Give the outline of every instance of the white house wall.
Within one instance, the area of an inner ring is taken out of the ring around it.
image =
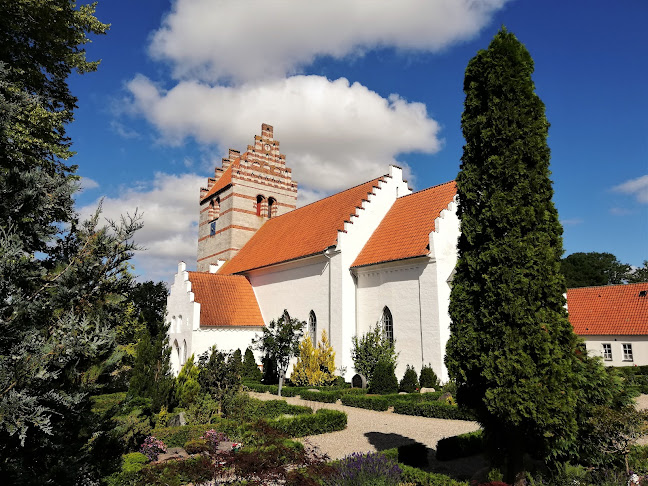
[[[612,355],[612,360],[604,360],[603,363],[607,366],[636,366],[648,365],[648,336],[628,335],[615,335],[613,336],[581,336],[584,340],[589,355],[603,357],[603,343],[607,343],[611,345]],[[629,361],[623,360],[623,344],[632,344],[633,360]]]

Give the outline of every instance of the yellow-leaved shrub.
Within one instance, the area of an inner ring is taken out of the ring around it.
[[[297,362],[294,367],[291,377],[291,381],[298,386],[327,386],[332,384],[335,380],[335,353],[332,348],[325,330],[323,330],[321,339],[315,348],[309,335],[300,345],[300,351]]]

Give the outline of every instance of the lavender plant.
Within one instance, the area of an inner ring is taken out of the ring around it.
[[[334,467],[335,471],[328,480],[324,483],[329,486],[396,486],[400,484],[402,471],[396,462],[392,459],[388,458],[382,454],[376,453],[363,454],[359,453],[353,453],[338,462]]]

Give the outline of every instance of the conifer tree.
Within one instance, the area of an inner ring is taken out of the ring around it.
[[[465,102],[461,128],[466,142],[457,181],[461,234],[458,244],[459,257],[452,285],[450,308],[451,334],[447,347],[446,363],[451,377],[458,383],[458,402],[473,409],[484,430],[491,451],[499,453],[510,481],[522,468],[523,456],[526,452],[554,456],[568,447],[576,432],[575,406],[577,395],[573,370],[576,341],[564,307],[565,283],[560,271],[562,248],[562,229],[552,200],[553,192],[549,168],[550,152],[547,144],[548,126],[544,105],[536,93],[532,79],[533,61],[529,53],[513,34],[502,28],[486,49],[479,52],[468,64],[464,82]]]
[[[322,338],[315,347],[312,342],[311,337],[307,336],[299,345],[299,353],[297,361],[294,366],[290,381],[299,386],[327,386],[331,384],[335,381],[335,354],[330,344],[325,329],[322,332]]]
[[[242,367],[241,376],[243,381],[257,382],[261,381],[262,374],[256,362],[252,349],[248,347],[245,352]]]

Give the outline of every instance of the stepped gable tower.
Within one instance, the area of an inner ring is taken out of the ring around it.
[[[292,180],[291,169],[286,166],[285,155],[280,153],[279,141],[273,139],[273,127],[262,123],[261,134],[254,137],[254,145],[248,145],[247,151],[242,154],[237,150],[230,149],[228,158],[222,158],[222,168],[216,168],[214,177],[208,179],[206,187],[201,188],[197,264],[198,271],[209,271],[209,264],[215,264],[220,260],[229,260],[242,248],[266,220],[283,214],[296,208],[297,190],[297,183]]]

